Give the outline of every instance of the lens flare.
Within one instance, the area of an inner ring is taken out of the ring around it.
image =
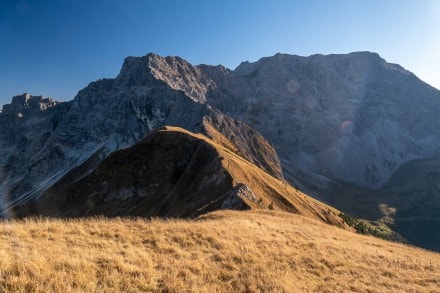
[[[348,134],[352,132],[353,130],[353,122],[349,120],[344,120],[340,125],[340,127],[339,127],[342,134]]]

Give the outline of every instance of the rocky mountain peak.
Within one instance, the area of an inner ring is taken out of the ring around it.
[[[195,101],[203,103],[206,101],[206,95],[208,91],[216,86],[214,82],[205,75],[204,75],[200,69],[192,65],[180,57],[169,56],[164,58],[154,54],[148,54],[148,65],[153,75],[158,79],[163,81],[175,90],[181,90],[189,97]]]
[[[148,72],[148,63],[149,55],[141,57],[133,57],[131,56],[124,59],[123,65],[116,79],[123,82],[128,85],[143,84],[147,78]]]
[[[11,115],[21,117],[26,114],[43,111],[60,103],[50,98],[46,98],[42,96],[34,96],[27,93],[23,93],[25,94],[14,96],[12,99],[12,103],[3,105],[2,113],[5,115]]]
[[[195,101],[201,103],[206,101],[206,95],[210,89],[215,87],[215,83],[205,75],[202,72],[199,68],[193,66],[182,58],[173,56],[163,57],[153,53],[147,55],[142,57],[127,57],[124,61],[122,68],[116,80],[128,86],[145,86],[149,80],[153,79],[161,81],[174,90],[184,91],[185,95]]]

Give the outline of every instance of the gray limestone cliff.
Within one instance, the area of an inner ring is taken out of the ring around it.
[[[297,174],[297,170],[370,187],[380,187],[403,163],[416,158],[428,157],[438,151],[440,144],[440,122],[436,117],[440,110],[440,92],[420,80],[416,76],[397,65],[388,63],[376,54],[367,52],[359,52],[345,55],[317,55],[303,57],[280,54],[251,63],[244,62],[234,70],[228,70],[220,66],[197,66],[218,85],[206,99],[209,103],[229,115],[248,124],[259,132],[274,145],[282,161],[286,176]],[[293,182],[295,176],[289,176]]]

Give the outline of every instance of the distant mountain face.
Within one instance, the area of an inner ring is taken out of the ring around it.
[[[245,62],[232,71],[222,66],[192,65],[178,57],[162,57],[152,54],[142,57],[127,57],[117,78],[96,81],[80,91],[73,101],[61,103],[48,99],[26,95],[14,97],[12,103],[4,106],[0,118],[0,189],[3,210],[46,193],[50,187],[73,184],[93,172],[111,152],[131,146],[159,127],[167,125],[178,126],[193,132],[202,133],[228,148],[277,178],[285,177],[291,184],[296,185],[320,198],[360,215],[362,211],[332,195],[336,190],[343,194],[352,190],[363,193],[369,216],[380,210],[377,205],[386,202],[377,197],[373,201],[370,190],[375,190],[386,196],[387,184],[414,160],[428,160],[438,154],[440,143],[440,121],[436,118],[440,110],[440,92],[421,81],[414,75],[397,65],[388,63],[374,53],[360,52],[342,55],[316,55],[305,57],[280,54],[251,63]],[[425,209],[414,210],[406,206],[399,206],[403,215],[410,210],[420,217]],[[418,168],[409,167],[405,175]]]
[[[234,72],[220,67],[202,66],[198,67],[212,78],[218,86],[206,100],[227,114],[247,123],[258,131],[274,145],[284,164],[285,175],[289,176],[296,169],[369,187],[377,187],[386,182],[394,171],[404,163],[412,159],[430,156],[437,151],[440,145],[440,121],[435,118],[440,108],[440,92],[419,80],[416,76],[397,65],[387,63],[376,54],[365,52],[344,55],[316,55],[309,57],[302,57],[278,54],[273,57],[262,59],[254,63],[242,63]]]

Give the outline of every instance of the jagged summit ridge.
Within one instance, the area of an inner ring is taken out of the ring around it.
[[[201,69],[215,84],[206,95],[207,103],[234,117],[247,123],[267,137],[276,147],[282,158],[293,164],[298,165],[298,169],[367,186],[381,186],[398,166],[411,159],[427,156],[436,151],[434,140],[439,134],[422,131],[426,127],[433,129],[430,121],[425,116],[411,118],[399,125],[402,113],[398,113],[402,107],[393,110],[392,105],[402,102],[412,108],[419,104],[415,96],[423,100],[423,104],[433,104],[438,109],[438,103],[435,98],[438,91],[422,83],[411,73],[398,65],[388,63],[377,54],[368,52],[357,52],[348,54],[316,55],[305,57],[283,54],[263,58],[253,63],[243,63],[234,70],[204,65],[195,67]],[[389,144],[381,145],[382,137],[390,134],[391,125],[400,126],[391,131],[393,139],[398,145]],[[428,121],[418,131],[414,131],[414,125],[407,125],[411,121],[419,121]],[[359,149],[365,149],[367,156],[359,157]],[[420,133],[429,135],[420,140]],[[292,126],[297,127],[299,131],[292,132]],[[402,86],[407,87],[409,91],[403,91]],[[267,124],[274,116],[275,120]],[[380,154],[384,148],[385,155]],[[361,145],[369,145],[367,149]]]
[[[50,98],[46,98],[42,96],[35,96],[25,93],[24,94],[12,97],[12,102],[9,104],[3,105],[1,112],[7,115],[15,115],[22,114],[26,112],[30,112],[43,111],[60,103]]]
[[[287,176],[293,182],[295,175],[308,173],[371,187],[380,187],[400,165],[412,159],[428,156],[436,152],[439,139],[439,125],[433,125],[433,114],[424,115],[440,110],[438,91],[420,81],[415,75],[395,64],[388,63],[376,53],[366,52],[356,52],[348,54],[314,55],[306,57],[278,53],[274,56],[262,58],[255,62],[243,62],[234,71],[221,66],[200,65],[193,66],[179,57],[162,57],[152,54],[139,58],[134,67],[145,66],[144,71],[150,72],[173,89],[181,91],[195,101],[210,105],[256,129],[274,145],[281,156]],[[130,58],[128,64],[133,63],[135,59]],[[420,106],[420,111],[410,111]],[[408,118],[402,121],[402,114]]]
[[[206,96],[208,91],[215,86],[214,82],[201,72],[199,68],[193,66],[183,59],[179,57],[170,56],[166,57],[162,57],[153,53],[140,57],[130,57],[126,58],[123,65],[120,73],[117,78],[127,84],[134,85],[145,85],[145,81],[149,79],[148,75],[152,76],[156,79],[164,82],[173,89],[177,90],[181,90],[189,97],[195,101],[202,103],[206,102]]]
[[[440,110],[439,91],[420,81],[416,76],[397,65],[388,63],[375,53],[358,52],[349,54],[319,55],[304,57],[284,54],[263,58],[253,63],[243,63],[233,71],[223,71],[207,66],[200,67],[217,85],[219,90],[211,93],[208,103],[217,107],[227,114],[245,122],[257,130],[275,146],[284,164],[285,175],[309,172],[366,186],[377,187],[381,186],[397,168],[405,162],[415,158],[429,156],[437,151],[439,139],[439,126],[434,113]]]

